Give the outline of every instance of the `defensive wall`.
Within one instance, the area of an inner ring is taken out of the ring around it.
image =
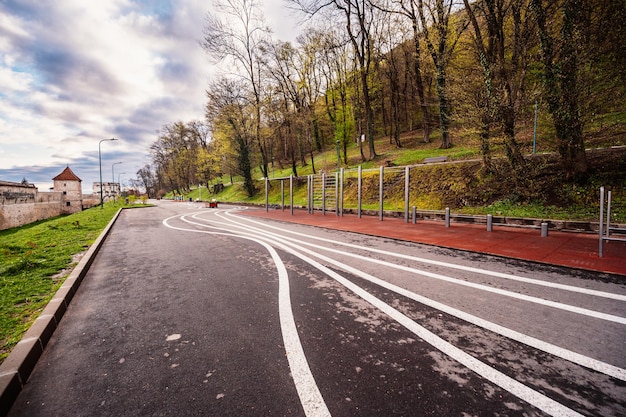
[[[83,206],[78,206],[75,202],[68,199],[68,195],[64,191],[52,192],[39,192],[37,188],[32,184],[26,184],[3,181],[0,181],[0,230],[4,230],[10,228],[19,226],[57,216],[65,213],[69,213],[82,210]]]

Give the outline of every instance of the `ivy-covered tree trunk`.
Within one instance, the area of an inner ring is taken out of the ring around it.
[[[415,54],[414,61],[415,82],[419,100],[420,108],[422,112],[423,126],[423,143],[430,143],[431,127],[431,118],[428,104],[426,98],[422,72],[420,38],[420,33],[417,24],[417,19],[413,14],[412,22],[414,37],[413,42]]]
[[[585,9],[582,0],[565,0],[562,5],[563,22],[559,37],[555,39],[549,31],[547,26],[545,8],[542,0],[531,0],[533,8],[536,14],[544,69],[543,79],[548,108],[552,116],[556,132],[559,153],[566,177],[572,181],[580,181],[586,179],[588,172],[588,165],[586,157],[583,134],[583,126],[580,113],[578,74],[579,70],[578,45],[582,40],[580,36],[580,27]],[[560,51],[555,51],[555,44],[558,40],[560,44]]]
[[[450,119],[450,105],[446,89],[446,78],[445,65],[437,65],[436,78],[436,88],[439,100],[439,114],[441,134],[442,136],[440,149],[448,149],[452,147],[452,144],[449,133]]]
[[[452,147],[452,143],[449,132],[451,111],[451,105],[446,86],[447,80],[447,75],[446,70],[449,59],[455,44],[459,37],[459,33],[456,34],[456,39],[449,39],[449,21],[452,9],[453,2],[447,2],[443,0],[433,0],[426,8],[423,0],[418,0],[418,10],[425,41],[435,67],[436,89],[439,101],[439,114],[440,128],[442,137],[440,149],[447,149]],[[433,27],[436,34],[432,34],[428,27]]]
[[[244,187],[248,195],[248,196],[252,197],[256,192],[253,181],[252,176],[252,168],[250,158],[250,152],[249,147],[246,140],[237,133],[235,139],[237,147],[238,165],[239,170],[244,179]]]

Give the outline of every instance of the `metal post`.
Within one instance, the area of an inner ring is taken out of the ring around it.
[[[449,228],[450,226],[450,208],[446,208],[445,211],[445,227]]]
[[[311,214],[315,214],[315,175],[311,174],[311,197],[310,195],[311,201]]]
[[[285,204],[284,203],[284,180],[282,179],[280,180],[281,184],[281,209],[284,213]]]
[[[413,206],[412,209],[412,223],[415,224],[416,224],[416,206]]]
[[[123,174],[127,174],[124,172],[120,173],[118,173],[118,183],[120,186],[120,197],[121,195],[122,189],[120,180],[120,176]]]
[[[541,225],[541,237],[547,237],[548,235],[548,223],[546,222],[542,222]]]
[[[293,174],[290,174],[290,208],[291,214],[293,217],[294,212],[293,195]]]
[[[115,190],[115,184],[114,171],[114,167],[116,164],[120,164],[123,162],[117,162],[112,164],[112,193],[114,197],[114,202],[115,200],[115,195],[116,197]]]
[[[612,191],[609,190],[608,193],[607,201],[606,222],[605,234],[608,239],[610,234],[611,209]]]
[[[101,146],[102,139],[99,143],[99,160],[100,180],[100,207],[103,208],[103,193],[102,174],[101,154]]]
[[[362,202],[362,167],[360,164],[358,167],[358,199],[357,208],[358,218],[361,218],[362,214],[361,212]]]
[[[322,214],[325,215],[326,205],[326,182],[325,173],[322,173]]]
[[[404,197],[405,201],[404,207],[405,219],[405,223],[408,223],[409,217],[409,187],[410,183],[409,179],[410,171],[408,166],[406,166],[405,169],[405,193]]]
[[[488,214],[487,217],[487,230],[488,232],[492,232],[493,224],[493,216],[492,214]]]
[[[339,187],[338,183],[339,179],[339,172],[335,172],[335,200],[336,206],[335,204],[336,212],[336,216],[339,216]]]
[[[599,230],[599,257],[603,257],[603,225],[604,221],[603,217],[604,213],[604,188],[603,185],[600,189],[600,207]]]
[[[384,166],[380,165],[379,180],[379,220],[383,222],[384,203],[383,198],[384,200]]]
[[[269,210],[268,190],[269,186],[269,180],[266,176],[265,181],[265,207],[267,213]]]
[[[536,154],[537,131],[537,127],[538,107],[538,103],[536,100],[534,108],[534,115],[533,136],[533,154]]]
[[[340,216],[343,217],[343,198],[344,188],[343,190],[344,184],[344,168],[340,168],[339,174],[340,178],[340,184],[339,182],[340,190],[339,196],[340,194],[339,202],[340,212]]]
[[[307,213],[310,214],[310,175],[307,175],[307,202],[306,200]]]
[[[102,173],[101,152],[101,143],[104,141],[112,141],[119,140],[115,138],[111,138],[109,139],[104,139],[99,141],[98,149],[99,160],[99,164],[100,184],[100,207],[103,208],[103,190]]]

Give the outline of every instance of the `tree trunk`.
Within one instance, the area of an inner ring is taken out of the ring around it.
[[[365,110],[366,114],[366,134],[368,142],[369,152],[369,159],[374,160],[377,155],[375,151],[374,138],[374,118],[371,100],[369,92],[369,87],[367,83],[367,72],[363,69],[361,69],[361,82],[363,90],[363,94]],[[363,62],[362,66],[363,68],[365,64]]]
[[[565,0],[563,7],[563,21],[560,39],[562,45],[560,55],[555,54],[554,47],[555,40],[551,37],[546,24],[545,11],[542,0],[532,0],[532,6],[536,14],[544,69],[544,85],[549,111],[552,115],[558,143],[558,149],[565,174],[567,179],[573,181],[584,181],[588,174],[588,165],[585,152],[582,124],[579,105],[578,66],[577,42],[581,41],[578,26],[581,22],[582,6],[578,0]]]
[[[423,143],[430,143],[431,125],[431,120],[429,108],[426,102],[425,92],[421,68],[421,50],[419,36],[419,30],[417,22],[417,16],[412,16],[413,30],[414,51],[415,53],[414,60],[415,82],[418,95],[420,108],[422,113],[423,123]]]
[[[436,87],[439,99],[439,115],[441,132],[442,136],[441,149],[448,149],[452,147],[451,138],[450,140],[449,133],[450,118],[449,111],[449,102],[446,90],[446,78],[445,69],[443,68],[443,64],[437,65],[436,80]]]

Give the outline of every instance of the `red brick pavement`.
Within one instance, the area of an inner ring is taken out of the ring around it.
[[[385,218],[381,222],[377,216],[361,216],[346,214],[340,217],[333,213],[323,213],[308,214],[306,210],[295,210],[292,216],[289,209],[281,210],[249,209],[243,213],[247,215],[332,229],[359,233],[476,252],[575,268],[626,275],[626,242],[604,242],[603,258],[598,257],[599,247],[599,238],[597,234],[549,231],[548,237],[542,237],[539,229],[498,226],[494,224],[492,232],[488,232],[485,225],[467,224],[453,222],[448,229],[442,221],[419,221],[415,224],[405,223],[403,218]]]

